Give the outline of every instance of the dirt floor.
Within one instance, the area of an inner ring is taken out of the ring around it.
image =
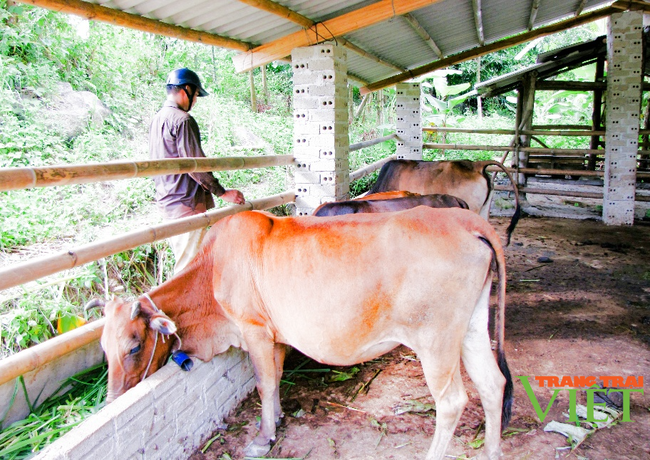
[[[529,216],[521,221],[507,250],[508,287],[506,333],[507,358],[513,376],[641,376],[650,379],[650,225],[642,221],[632,227],[609,227],[596,220],[575,220]],[[349,369],[320,365],[293,351],[284,369],[287,382],[282,387],[282,400],[285,416],[278,431],[278,439],[268,458],[348,459],[423,459],[435,429],[434,403],[425,384],[418,359],[411,350],[401,347],[379,359]],[[567,437],[543,429],[550,421],[567,422],[569,391],[560,391],[543,423],[538,418],[520,380],[515,378],[515,398],[511,423],[502,440],[503,458],[514,459],[650,459],[650,394],[632,393],[629,421],[596,431],[571,452]],[[226,421],[227,427],[215,433],[212,444],[203,453],[199,451],[190,456],[192,460],[243,458],[243,448],[254,438],[256,417],[260,415],[259,399],[255,391]],[[475,388],[464,373],[464,379],[470,400],[458,425],[448,453],[450,458],[473,458],[481,453],[483,411]],[[552,390],[534,385],[533,389],[542,409],[547,408]],[[509,219],[499,216],[489,220],[502,232]],[[578,402],[585,404],[585,391],[578,391]]]

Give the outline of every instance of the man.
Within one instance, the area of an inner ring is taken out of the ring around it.
[[[201,147],[199,128],[195,120],[189,113],[198,98],[209,95],[202,86],[198,75],[189,69],[181,68],[173,71],[169,74],[166,82],[167,98],[162,108],[153,118],[150,128],[150,159],[155,160],[170,158],[197,157],[201,158],[206,157]],[[234,204],[245,204],[244,196],[239,190],[225,190],[210,173],[175,174],[154,177],[156,191],[155,196],[157,204],[165,219],[175,219],[203,213],[215,206],[212,194]],[[175,257],[175,273],[179,272],[192,260],[197,253],[204,235],[208,229],[202,229],[169,238],[170,244]]]

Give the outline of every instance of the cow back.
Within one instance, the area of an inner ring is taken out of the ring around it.
[[[472,211],[479,213],[485,203],[490,191],[489,182],[483,173],[483,164],[464,160],[458,161],[438,161],[392,160],[383,166],[375,184],[368,193],[371,194],[390,191],[407,191],[424,195],[431,194],[445,194],[455,196],[464,200]]]
[[[418,207],[407,211],[378,214],[360,214],[331,217],[278,218],[253,212],[243,213],[227,218],[220,227],[215,254],[215,298],[230,318],[242,328],[255,324],[266,324],[269,333],[280,343],[288,343],[314,359],[333,364],[346,365],[374,358],[400,343],[408,344],[411,339],[406,331],[413,328],[413,320],[426,329],[447,328],[454,324],[461,330],[466,327],[490,272],[492,252],[475,234],[486,234],[498,245],[499,241],[490,225],[475,214],[458,209],[437,209]]]

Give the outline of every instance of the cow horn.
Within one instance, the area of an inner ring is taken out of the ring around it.
[[[131,320],[134,320],[139,314],[141,309],[141,305],[139,301],[135,301],[132,305],[131,310]]]
[[[97,298],[90,300],[84,307],[84,311],[88,311],[95,308],[103,308],[105,305],[105,301],[101,299]]]

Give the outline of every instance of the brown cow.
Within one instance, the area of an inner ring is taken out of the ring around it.
[[[369,195],[363,199],[358,199],[325,203],[319,206],[313,213],[314,216],[331,216],[360,213],[369,213],[392,212],[408,209],[418,206],[427,206],[435,208],[447,208],[456,207],[466,209],[470,209],[464,200],[450,195],[438,194],[422,195],[408,193],[412,196],[405,196],[388,199],[377,198],[384,193],[379,193],[374,195]]]
[[[162,366],[177,344],[177,339],[157,340],[158,334],[178,334],[185,353],[206,361],[234,346],[250,352],[263,409],[259,435],[246,447],[246,455],[260,456],[268,451],[282,413],[279,394],[286,344],[320,362],[343,367],[371,360],[404,343],[420,357],[427,383],[436,403],[436,431],[426,459],[442,459],[467,400],[460,372],[460,358],[479,393],[486,416],[485,450],[490,460],[500,457],[500,432],[508,423],[512,398],[512,383],[504,354],[505,268],[504,252],[494,228],[476,214],[455,208],[439,209],[420,207],[394,213],[362,214],[324,218],[306,217],[276,217],[260,211],[243,212],[220,220],[209,231],[199,253],[189,266],[165,283],[132,302],[113,300],[105,305],[106,321],[101,340],[109,365],[108,398],[110,402]],[[498,275],[498,306],[496,314],[497,361],[493,355],[488,330],[488,317],[493,265]]]
[[[503,164],[497,161],[478,161],[474,162],[466,160],[448,161],[392,160],[383,165],[375,183],[367,194],[392,191],[407,191],[422,194],[448,194],[461,198],[469,205],[469,209],[479,214],[487,220],[489,216],[489,208],[491,199],[492,185],[490,177],[486,174],[486,168],[492,165],[500,167],[506,174],[513,185],[516,205],[515,212],[507,229],[507,244],[510,243],[511,235],[520,217],[521,211],[516,183]]]

